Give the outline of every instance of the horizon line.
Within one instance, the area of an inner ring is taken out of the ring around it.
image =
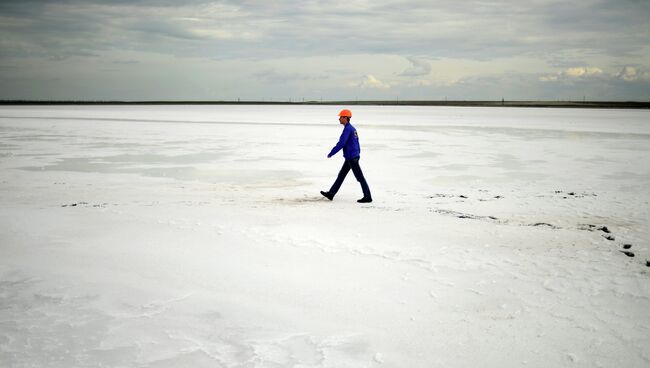
[[[650,101],[633,101],[577,100],[478,100],[427,100],[409,99],[401,100],[397,99],[389,100],[327,100],[323,101],[313,100],[292,101],[244,100],[239,99],[235,100],[76,100],[72,99],[64,100],[24,99],[11,99],[9,100],[0,100],[0,105],[163,105],[167,104],[172,105],[186,104],[191,105],[332,105],[401,106],[444,106],[509,107],[548,107],[603,108],[650,108]]]

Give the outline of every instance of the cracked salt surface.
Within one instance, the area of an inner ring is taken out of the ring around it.
[[[530,366],[647,366],[650,318],[648,199],[650,136],[647,111],[609,110],[356,107],[355,119],[362,145],[362,165],[376,201],[359,207],[359,185],[350,176],[333,202],[324,200],[317,191],[327,189],[340,167],[340,158],[323,159],[340,132],[330,107],[262,106],[178,106],[80,107],[51,106],[34,108],[0,107],[0,311],[0,360],[3,366],[276,367],[335,367]]]

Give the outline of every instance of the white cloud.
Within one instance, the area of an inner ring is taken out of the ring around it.
[[[359,83],[354,85],[361,88],[378,89],[388,89],[391,87],[390,84],[386,83],[383,82],[372,75],[369,74],[364,76],[362,81]]]
[[[562,75],[573,78],[586,77],[601,75],[604,72],[600,68],[594,67],[572,67],[574,68],[569,68],[562,72]]]
[[[539,81],[546,82],[553,82],[558,80],[558,76],[556,75],[543,75],[539,77]]]
[[[547,74],[539,76],[538,80],[544,82],[553,82],[563,80],[584,79],[596,77],[603,75],[603,70],[597,67],[571,67],[573,68],[568,68],[560,72],[553,74]]]
[[[631,66],[626,66],[615,76],[618,78],[627,81],[650,80],[650,73],[646,71],[640,71],[636,68]]]
[[[554,74],[545,74],[538,77],[538,80],[542,82],[550,82],[580,80],[594,80],[598,79],[603,80],[614,80],[616,79],[628,82],[637,81],[650,81],[650,72],[631,66],[625,66],[617,73],[607,73],[597,67],[573,67]]]

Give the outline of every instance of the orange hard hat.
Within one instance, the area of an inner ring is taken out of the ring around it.
[[[338,115],[338,116],[343,117],[352,117],[352,115],[351,111],[347,109],[342,109]]]

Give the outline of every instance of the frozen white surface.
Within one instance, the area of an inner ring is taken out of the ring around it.
[[[329,188],[342,162],[341,153],[329,160],[325,157],[340,135],[336,107],[242,106],[4,107],[0,114],[0,366],[231,367],[646,367],[650,365],[650,301],[649,249],[650,111],[637,110],[381,107],[352,107],[362,146],[362,166],[376,202],[359,206],[360,188],[351,173],[333,202],[317,194]],[[631,244],[632,258],[622,253],[623,244]]]

